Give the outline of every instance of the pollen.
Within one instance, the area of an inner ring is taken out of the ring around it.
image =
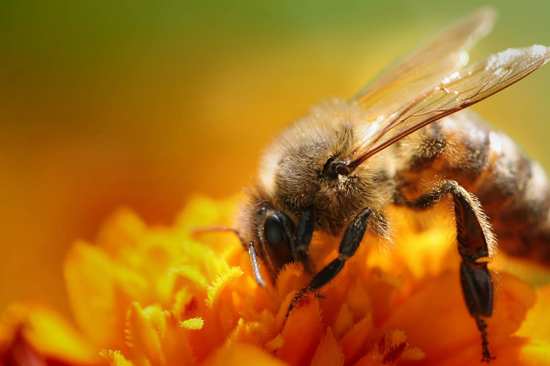
[[[197,318],[193,318],[180,322],[181,327],[192,330],[201,330],[204,324],[204,320],[199,317],[195,317]]]

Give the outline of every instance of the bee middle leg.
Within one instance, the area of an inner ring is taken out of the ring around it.
[[[287,313],[287,316],[302,297],[308,292],[313,292],[318,290],[332,280],[342,269],[347,259],[354,255],[366,231],[369,217],[370,217],[373,209],[367,208],[359,213],[351,222],[345,232],[340,244],[339,249],[338,257],[326,266],[313,277],[306,287],[299,291],[292,300]]]
[[[412,202],[406,201],[400,197],[396,200],[396,204],[401,204],[416,210],[428,209],[441,201],[444,196],[451,194],[453,199],[456,224],[458,250],[461,257],[460,274],[463,295],[470,314],[475,320],[482,337],[482,361],[487,362],[494,358],[490,353],[487,335],[487,325],[484,319],[492,315],[493,303],[493,285],[490,273],[487,267],[489,256],[489,244],[492,239],[492,234],[483,214],[475,198],[456,182],[450,181],[445,181],[436,188],[420,196],[417,200]]]

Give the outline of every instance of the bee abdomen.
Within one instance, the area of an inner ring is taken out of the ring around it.
[[[413,200],[442,180],[446,179],[455,180],[468,191],[473,192],[484,178],[494,158],[491,146],[490,129],[478,116],[468,111],[463,111],[429,125],[401,140],[396,147],[399,160],[397,171],[398,182],[401,192],[407,200]]]
[[[499,157],[495,163],[491,164],[489,173],[478,190],[473,192],[479,199],[493,226],[501,250],[511,255],[533,260],[542,263],[550,267],[550,188],[546,174],[537,162],[529,160],[522,151],[503,134],[498,134],[499,139],[505,141],[506,149],[499,151]]]
[[[407,199],[412,199],[421,193],[432,182],[444,179],[455,180],[467,190],[477,196],[485,213],[489,218],[497,237],[499,249],[511,255],[528,259],[550,266],[550,188],[546,174],[537,162],[531,161],[517,145],[503,133],[494,131],[474,112],[465,111],[443,119],[417,132],[397,147],[401,157],[401,162],[398,174],[402,191]]]

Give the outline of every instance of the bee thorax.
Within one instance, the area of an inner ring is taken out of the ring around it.
[[[386,154],[374,157],[354,170],[348,167],[353,148],[363,136],[356,126],[364,126],[366,117],[358,105],[336,100],[313,109],[310,114],[287,129],[275,140],[264,156],[261,164],[259,186],[266,195],[266,199],[272,202],[281,210],[297,215],[306,207],[314,206],[317,225],[329,233],[338,234],[352,218],[365,207],[380,209],[383,204],[389,202],[392,192],[394,173],[385,159]]]

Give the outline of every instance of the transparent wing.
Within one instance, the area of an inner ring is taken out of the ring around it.
[[[480,101],[498,92],[520,80],[539,68],[550,60],[550,47],[535,45],[527,48],[511,49],[493,55],[443,79],[439,85],[398,109],[388,116],[370,124],[365,134],[364,140],[357,145],[352,154],[352,162],[348,165],[355,167],[377,152],[381,150],[407,135],[443,117],[456,112]]]
[[[455,23],[433,38],[429,40],[392,65],[352,99],[357,103],[361,104],[374,120],[393,112],[399,106],[439,83],[443,78],[464,67],[468,62],[469,57],[468,52],[477,42],[491,31],[497,14],[491,9],[484,8],[470,15]]]

